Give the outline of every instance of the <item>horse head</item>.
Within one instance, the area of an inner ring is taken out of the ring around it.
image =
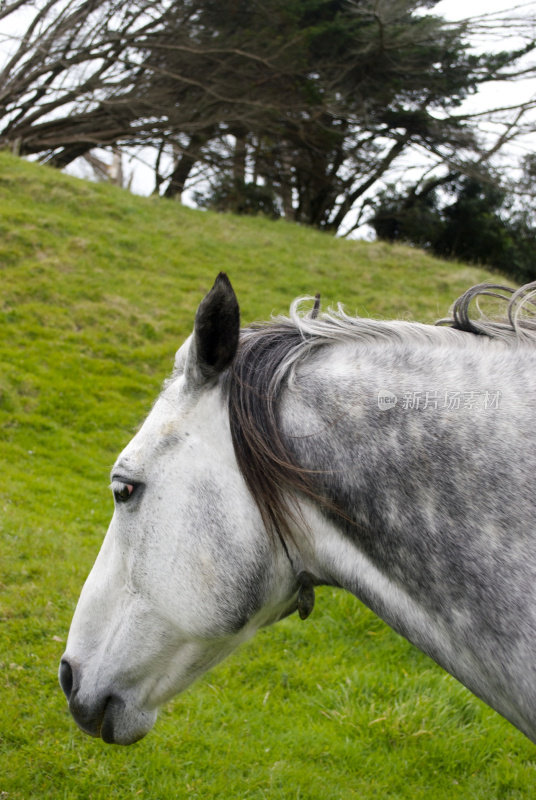
[[[100,553],[85,584],[75,612],[59,674],[74,719],[84,731],[112,743],[128,744],[144,736],[154,723],[159,705],[185,688],[263,626],[271,623],[297,608],[297,581],[285,554],[266,533],[265,526],[235,459],[221,377],[234,359],[239,339],[239,306],[228,278],[221,273],[197,311],[193,333],[177,353],[174,371],[141,428],[121,454],[112,470],[111,485],[116,507]]]

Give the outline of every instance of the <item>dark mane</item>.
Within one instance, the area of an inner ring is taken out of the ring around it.
[[[238,464],[247,485],[258,506],[267,530],[279,537],[286,550],[286,542],[291,541],[291,522],[299,523],[298,504],[291,499],[291,495],[305,496],[347,520],[346,516],[315,489],[314,474],[296,463],[282,436],[279,421],[279,406],[282,392],[295,368],[309,353],[335,341],[365,341],[394,339],[400,342],[433,342],[462,347],[475,345],[478,340],[495,339],[506,347],[527,344],[533,348],[536,341],[535,304],[536,282],[516,291],[499,285],[483,284],[471,288],[454,303],[449,319],[439,320],[439,327],[399,321],[379,321],[350,317],[341,310],[318,315],[318,302],[312,312],[301,316],[298,301],[292,304],[290,318],[277,318],[269,323],[254,325],[242,331],[237,354],[224,379],[223,387],[228,399],[229,415],[232,439]],[[477,299],[483,296],[501,300],[507,304],[507,310],[497,322],[482,313]],[[475,320],[470,316],[469,307],[475,301],[480,317]]]
[[[281,435],[278,420],[279,401],[285,381],[278,373],[279,368],[305,348],[301,332],[289,322],[288,326],[281,323],[254,327],[243,331],[236,357],[227,376],[227,387],[231,433],[238,464],[247,485],[258,506],[267,530],[281,539],[284,547],[291,536],[289,525],[291,519],[297,521],[297,509],[288,498],[288,489],[291,488],[318,501],[324,502],[315,490],[308,472],[295,463]]]

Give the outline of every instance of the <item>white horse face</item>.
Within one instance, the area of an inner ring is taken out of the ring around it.
[[[116,508],[99,556],[85,584],[71,626],[66,650],[60,666],[60,681],[73,716],[82,729],[109,742],[128,744],[144,736],[155,722],[157,706],[180,691],[264,625],[274,622],[295,607],[295,581],[287,559],[275,550],[264,529],[258,510],[247,490],[235,459],[226,410],[216,376],[229,363],[235,352],[238,334],[238,307],[229,283],[221,277],[198,310],[194,335],[179,351],[177,364],[182,373],[171,379],[140,430],[122,453],[111,473]],[[207,326],[217,347],[207,345]],[[229,316],[234,326],[229,336]],[[215,335],[213,326],[223,328]]]

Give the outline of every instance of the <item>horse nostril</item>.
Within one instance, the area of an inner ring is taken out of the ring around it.
[[[73,674],[72,669],[68,661],[63,658],[60,663],[59,674],[59,679],[60,685],[69,702],[73,686]]]

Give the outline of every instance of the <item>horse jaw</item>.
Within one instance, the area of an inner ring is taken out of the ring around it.
[[[215,640],[192,639],[170,644],[167,652],[150,645],[142,655],[127,644],[121,647],[116,647],[114,641],[97,643],[99,623],[106,622],[104,607],[96,618],[92,616],[94,626],[88,625],[87,608],[95,609],[94,588],[89,580],[83,590],[74,616],[65,654],[60,665],[60,682],[68,698],[70,712],[81,730],[108,743],[124,745],[132,744],[145,736],[155,724],[159,707],[188,688],[195,681],[254,635],[259,628],[272,624],[293,611],[296,606],[296,595],[263,608],[238,633]],[[138,633],[145,628],[148,640],[151,630],[156,627],[154,617],[148,618],[148,609],[138,608],[135,600],[123,607],[122,628],[128,631],[134,626]],[[71,672],[70,678],[65,673],[67,663]]]

